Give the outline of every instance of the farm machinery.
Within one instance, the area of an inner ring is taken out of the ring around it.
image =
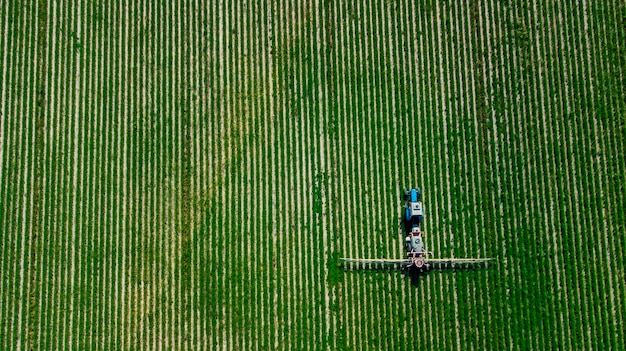
[[[371,259],[349,258],[341,258],[340,260],[345,263],[359,263],[376,265],[380,264],[385,265],[399,265],[404,269],[416,270],[420,273],[431,268],[431,266],[448,267],[460,266],[465,267],[470,265],[481,264],[493,260],[493,258],[430,258],[431,253],[426,248],[423,239],[423,233],[420,228],[424,218],[423,204],[420,199],[421,195],[420,188],[408,190],[404,189],[404,196],[405,202],[403,218],[404,229],[406,233],[405,242],[406,254],[406,258],[402,259]]]

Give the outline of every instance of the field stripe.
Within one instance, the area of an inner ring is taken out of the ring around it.
[[[5,175],[4,158],[5,152],[5,138],[6,132],[5,132],[7,109],[7,75],[9,63],[8,53],[9,43],[8,45],[9,34],[8,36],[9,30],[9,2],[6,2],[3,10],[2,23],[4,28],[3,32],[8,34],[3,36],[2,45],[2,73],[0,83],[1,88],[0,99],[0,184],[4,184],[3,182]],[[0,291],[0,297],[2,294],[0,289]],[[1,257],[4,259],[4,255]]]

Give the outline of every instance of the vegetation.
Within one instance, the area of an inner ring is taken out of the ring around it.
[[[557,4],[484,2],[336,1],[283,3],[258,1],[136,3],[130,6],[107,0],[96,2],[6,2],[0,10],[0,146],[0,349],[407,349],[567,349],[625,349],[625,216],[626,130],[624,6],[616,2]],[[498,260],[485,270],[436,271],[412,281],[394,269],[350,271],[338,265],[338,257],[403,257],[403,234],[399,228],[403,187],[421,186],[425,211],[425,241],[437,257],[492,256]]]

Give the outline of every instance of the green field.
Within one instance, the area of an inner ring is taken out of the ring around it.
[[[626,6],[617,1],[559,3],[480,1],[298,1],[293,4],[263,1],[166,1],[157,6],[148,2],[125,5],[116,1],[15,1],[0,4],[0,225],[0,349],[93,350],[144,349],[295,350],[299,349],[434,350],[626,350]],[[420,186],[423,192],[425,242],[436,257],[495,257],[487,269],[432,271],[413,280],[394,269],[355,270],[337,265],[337,257],[402,258],[404,235],[401,230],[402,188]]]

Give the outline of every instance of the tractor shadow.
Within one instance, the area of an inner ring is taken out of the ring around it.
[[[445,266],[431,267],[427,269],[419,269],[415,268],[405,269],[401,272],[411,280],[411,286],[418,287],[422,279],[423,279],[432,273],[450,274],[454,274],[458,272],[464,272],[471,271],[476,272],[483,271],[487,271],[489,267],[485,265],[484,266],[460,265],[459,264],[452,266]]]
[[[415,268],[400,268],[392,266],[366,265],[358,266],[354,265],[352,266],[344,267],[343,272],[357,271],[364,272],[366,275],[380,273],[389,273],[398,272],[402,274],[406,278],[410,279],[411,285],[415,287],[419,286],[421,280],[427,276],[434,269],[426,270],[422,270]]]
[[[421,280],[425,278],[429,274],[430,270],[421,269],[413,268],[410,268],[402,270],[402,272],[405,276],[406,277],[410,279],[411,286],[416,287],[420,285]]]
[[[367,272],[368,274],[383,273],[383,272],[390,273],[399,271],[404,277],[409,279],[412,287],[419,287],[422,281],[428,277],[431,273],[450,274],[454,274],[458,272],[471,271],[484,271],[489,270],[487,266],[457,265],[451,266],[445,266],[431,267],[427,269],[419,269],[415,267],[407,268],[399,268],[392,266],[379,266],[375,265],[353,266],[344,267],[342,272],[357,271]]]

